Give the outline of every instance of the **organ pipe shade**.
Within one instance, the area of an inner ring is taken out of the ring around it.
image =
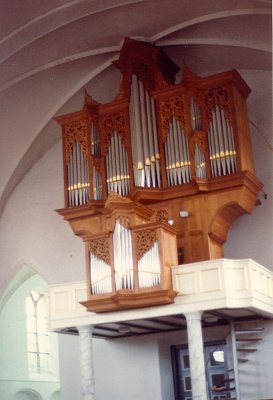
[[[166,140],[164,144],[166,163],[166,170],[168,186],[173,186],[182,184],[189,183],[191,179],[191,173],[189,152],[188,139],[181,127],[180,123],[174,116],[169,124],[169,129]]]
[[[212,112],[212,114],[208,133],[209,151],[212,174],[213,177],[226,175],[228,174],[235,173],[237,169],[236,164],[236,153],[234,141],[233,129],[229,121],[226,117],[223,109],[216,105]]]
[[[155,102],[143,85],[142,81],[133,74],[132,78],[130,104],[129,108],[130,116],[131,135],[132,145],[132,150],[134,177],[135,186],[146,187],[152,187],[156,188],[161,186],[160,169],[160,160],[158,142],[158,138]]]
[[[91,294],[99,294],[108,293],[112,292],[112,283],[111,270],[111,266],[109,265],[103,260],[92,253],[90,253],[90,264],[91,286]]]
[[[123,144],[120,136],[115,130],[111,138],[110,143],[106,157],[106,177],[108,194],[113,191],[123,196],[128,195],[130,190],[130,181],[128,161],[128,155],[124,145]]]
[[[160,285],[160,275],[161,269],[160,267],[159,248],[157,240],[153,245],[141,258],[138,262],[138,268],[139,286],[140,288],[151,287],[155,286]]]
[[[133,263],[132,242],[131,233],[130,229],[126,229],[117,219],[113,235],[114,266],[116,287],[117,290],[124,289],[133,289],[134,285],[133,278]]]
[[[201,130],[201,114],[200,109],[197,103],[193,97],[191,97],[190,105],[191,123],[192,130]]]
[[[203,152],[198,144],[195,144],[195,156],[194,154],[195,160],[195,167],[196,177],[201,178],[205,178],[206,176],[206,165],[204,152]]]
[[[88,160],[86,160],[84,153],[78,140],[73,143],[71,156],[67,165],[68,194],[68,202],[69,206],[77,206],[82,205],[88,203],[89,199],[89,181]]]

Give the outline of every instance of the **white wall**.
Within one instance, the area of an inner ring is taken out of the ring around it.
[[[1,238],[0,243],[0,252],[1,256],[0,265],[1,274],[0,293],[17,272],[23,263],[31,266],[50,284],[83,280],[85,276],[84,254],[83,245],[80,239],[74,236],[68,224],[54,210],[63,206],[62,153],[60,141],[39,160],[23,179],[11,196],[1,218],[0,225]]]
[[[161,399],[161,381],[160,377],[157,341],[157,336],[142,336],[139,338],[131,338],[120,340],[113,340],[95,339],[93,344],[94,352],[95,378],[95,384],[96,400],[103,400],[107,399],[116,400],[142,400]],[[80,366],[79,351],[79,336],[60,335],[59,343],[60,353],[60,383],[62,388],[61,395],[62,400],[73,400],[81,398]]]

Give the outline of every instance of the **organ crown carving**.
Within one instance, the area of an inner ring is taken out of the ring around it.
[[[262,184],[255,178],[246,104],[250,89],[236,70],[201,78],[185,66],[180,83],[174,83],[178,68],[172,60],[159,49],[149,44],[126,38],[118,59],[112,64],[120,70],[121,78],[120,88],[114,101],[106,104],[99,104],[86,92],[83,110],[56,118],[63,131],[63,147],[65,208],[58,211],[70,224],[75,234],[79,235],[87,242],[87,273],[90,290],[89,296],[114,296],[118,305],[118,292],[123,290],[140,292],[154,286],[161,289],[162,278],[148,277],[146,269],[151,267],[152,253],[161,252],[159,229],[165,229],[170,220],[176,232],[175,239],[178,254],[184,254],[180,262],[191,262],[223,257],[223,246],[232,222],[241,214],[252,211]],[[162,259],[154,270],[167,264]],[[127,246],[126,254],[120,253],[120,247]],[[139,265],[146,256],[146,265]],[[126,265],[120,267],[119,257]],[[143,283],[144,275],[148,280]]]

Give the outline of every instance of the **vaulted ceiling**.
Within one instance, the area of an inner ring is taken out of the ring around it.
[[[0,139],[1,143],[0,208],[4,206],[11,192],[33,164],[55,143],[60,139],[60,128],[52,119],[57,114],[61,114],[81,109],[83,104],[83,94],[85,87],[97,101],[109,101],[116,95],[119,79],[119,73],[111,63],[117,56],[125,36],[150,42],[163,48],[180,67],[186,62],[198,75],[231,69],[264,71],[271,70],[271,20],[271,1],[265,0],[81,0],[0,0],[1,7],[0,42],[0,118],[1,122]]]

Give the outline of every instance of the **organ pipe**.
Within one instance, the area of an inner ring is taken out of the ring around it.
[[[90,264],[91,286],[91,294],[99,294],[108,293],[112,292],[112,283],[111,270],[111,266],[109,265],[103,260],[92,253],[90,253]]]
[[[234,142],[233,128],[230,124],[229,120],[225,117],[224,110],[217,105],[212,111],[212,117],[210,123],[208,135],[209,148],[211,168],[212,172],[212,176],[222,176],[236,172],[236,152]]]
[[[94,123],[91,123],[90,135],[91,147],[91,154],[94,155],[100,155],[101,151],[101,147],[100,138],[99,132]]]
[[[68,198],[69,206],[77,206],[85,204],[89,201],[89,180],[88,163],[83,152],[81,148],[80,142],[77,140],[73,143],[71,156],[67,166],[68,194]]]
[[[153,245],[141,258],[138,262],[138,268],[139,286],[140,288],[151,287],[160,285],[160,276],[161,270],[159,252],[159,248],[157,240]]]
[[[160,172],[160,158],[158,146],[158,136],[155,109],[155,103],[153,99],[145,88],[141,80],[136,77],[133,73],[132,78],[130,104],[129,108],[130,116],[131,133],[132,141],[132,148],[133,164],[135,185],[143,187],[161,187]]]
[[[128,155],[126,150],[122,142],[120,135],[115,131],[112,136],[110,142],[109,148],[106,157],[106,178],[108,193],[113,191],[123,196],[128,195],[130,188],[130,181],[128,161]]]
[[[206,165],[204,152],[203,152],[198,144],[195,144],[195,165],[196,177],[201,178],[205,178],[206,176]]]
[[[94,200],[102,200],[102,179],[101,175],[95,167],[93,167],[93,192]]]
[[[201,130],[201,114],[200,109],[197,103],[193,97],[191,97],[190,104],[191,123],[192,130],[196,130],[197,131]]]
[[[191,178],[190,162],[188,140],[179,122],[174,116],[169,124],[169,129],[164,147],[165,149],[166,166],[167,178],[168,186],[175,186],[181,184],[189,183]]]
[[[116,290],[125,289],[132,289],[134,284],[133,281],[133,266],[132,243],[131,233],[130,229],[126,229],[119,221],[116,221],[113,236],[114,262],[114,266],[116,286]]]

